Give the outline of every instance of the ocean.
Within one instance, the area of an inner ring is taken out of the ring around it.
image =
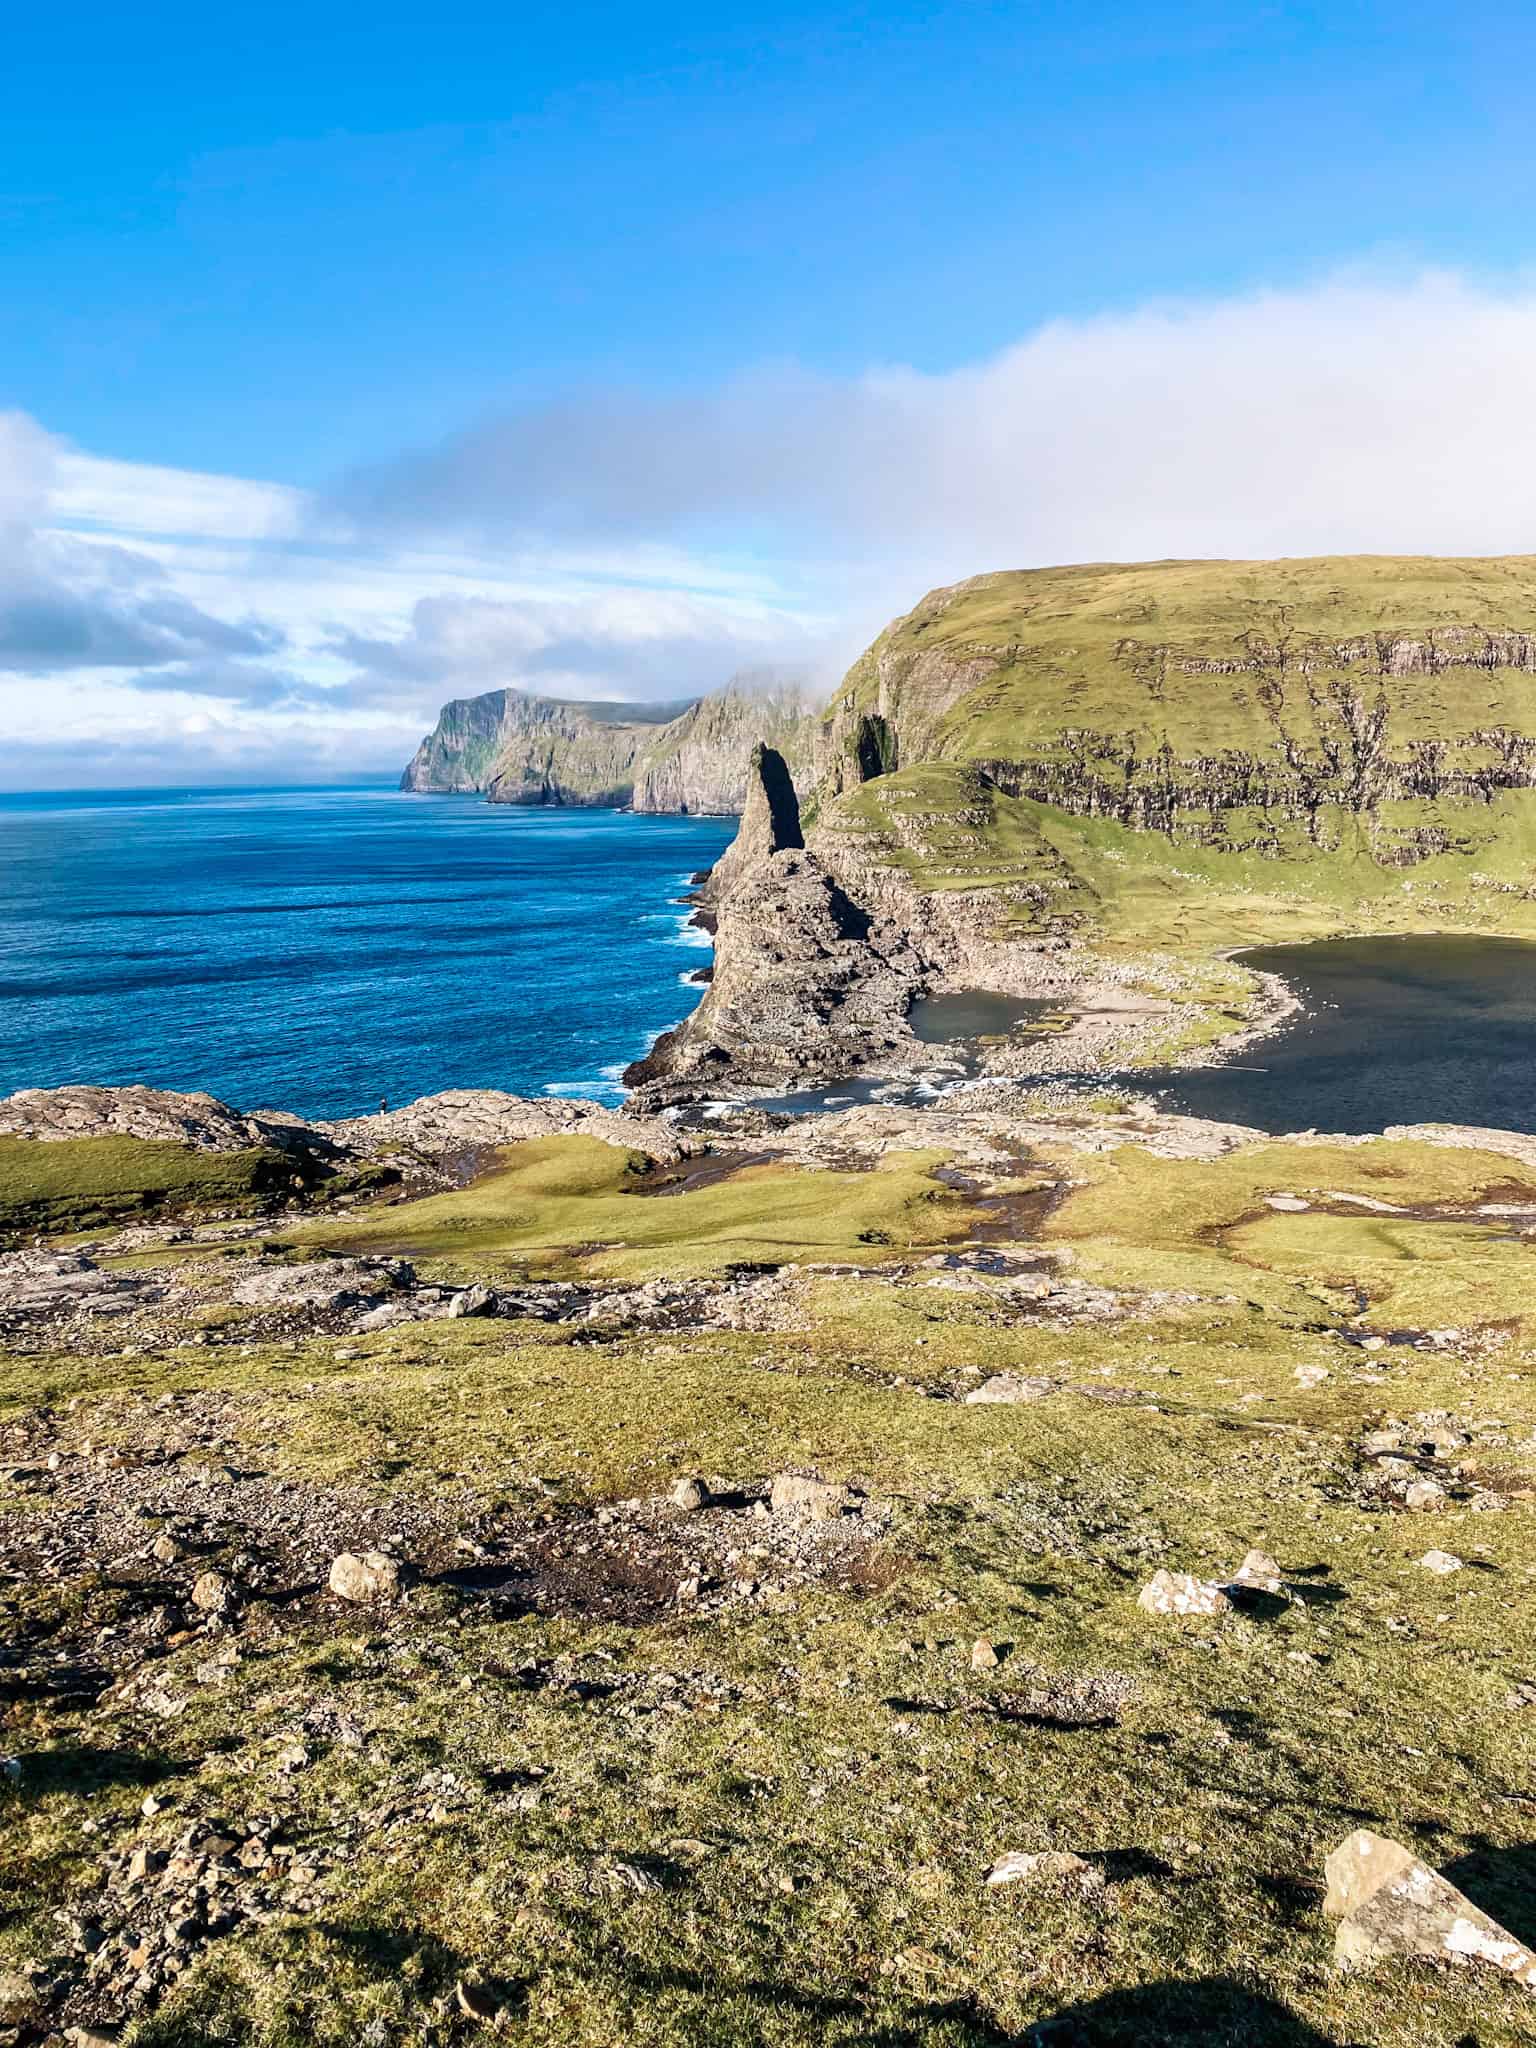
[[[528,810],[354,786],[347,788],[0,796],[0,1093],[81,1081],[207,1091],[241,1109],[278,1108],[317,1118],[357,1114],[451,1087],[479,1087],[621,1100],[620,1070],[694,1006],[700,991],[685,980],[711,953],[676,899],[731,839],[735,821],[578,810]]]

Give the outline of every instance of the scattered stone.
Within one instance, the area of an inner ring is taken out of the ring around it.
[[[1405,1489],[1402,1496],[1405,1507],[1415,1510],[1431,1509],[1442,1504],[1446,1498],[1446,1489],[1435,1480],[1427,1478],[1420,1478],[1410,1483]]]
[[[234,1602],[235,1590],[231,1582],[218,1572],[209,1570],[199,1575],[192,1586],[190,1597],[193,1605],[202,1611],[211,1614],[221,1614]]]
[[[1138,1606],[1150,1613],[1189,1616],[1215,1616],[1228,1611],[1232,1604],[1229,1594],[1220,1586],[1186,1573],[1174,1573],[1161,1568],[1138,1595]]]
[[[785,1472],[776,1476],[771,1484],[770,1505],[773,1513],[797,1511],[814,1521],[828,1522],[837,1520],[850,1502],[849,1488],[842,1483],[826,1481],[813,1475]]]
[[[686,1512],[697,1512],[708,1504],[710,1495],[707,1485],[699,1476],[686,1475],[678,1478],[670,1489],[669,1499],[674,1506]]]
[[[1101,1871],[1073,1852],[1064,1851],[1010,1852],[1001,1857],[988,1872],[985,1882],[991,1888],[1018,1882],[1052,1882],[1068,1884],[1085,1894],[1103,1889],[1105,1880]]]
[[[1272,1556],[1252,1548],[1244,1558],[1231,1582],[1231,1589],[1245,1589],[1283,1597],[1285,1589],[1280,1566]]]
[[[37,1991],[29,1978],[15,1971],[0,1969],[0,2027],[17,2028],[29,2025],[41,2017],[42,2005]]]
[[[1293,1377],[1302,1388],[1310,1390],[1317,1387],[1330,1378],[1329,1368],[1316,1364],[1301,1364],[1294,1369]]]
[[[998,1668],[1002,1660],[997,1646],[988,1638],[983,1637],[976,1640],[971,1649],[970,1658],[971,1668],[979,1672]]]
[[[1418,1561],[1421,1567],[1437,1575],[1446,1576],[1462,1569],[1464,1561],[1452,1553],[1436,1548],[1429,1551]]]
[[[281,1310],[304,1309],[326,1312],[369,1306],[396,1291],[410,1289],[414,1280],[413,1268],[404,1260],[370,1261],[339,1257],[323,1257],[292,1264],[264,1265],[236,1282],[231,1293],[235,1302],[248,1306]]]
[[[151,1547],[151,1554],[156,1561],[163,1564],[169,1564],[178,1560],[182,1554],[181,1546],[167,1534],[160,1534]]]
[[[1004,1404],[1014,1405],[1037,1401],[1056,1391],[1057,1383],[1047,1378],[1003,1373],[991,1377],[965,1396],[965,1405]]]
[[[401,1569],[394,1559],[381,1552],[370,1551],[360,1554],[344,1552],[335,1559],[330,1568],[328,1582],[331,1591],[344,1599],[356,1603],[396,1600],[401,1592]]]
[[[140,1846],[133,1851],[127,1867],[126,1878],[129,1883],[140,1883],[164,1866],[166,1859],[164,1853],[147,1846]]]
[[[447,1317],[454,1319],[495,1316],[498,1306],[498,1300],[494,1291],[483,1285],[474,1285],[453,1294],[448,1304]]]
[[[1328,1889],[1323,1910],[1337,1920],[1334,1959],[1338,1969],[1364,1968],[1392,1956],[1419,1956],[1452,1963],[1484,1962],[1514,1978],[1529,1990],[1536,1991],[1536,1954],[1480,1909],[1446,1879],[1401,1844],[1365,1829],[1350,1834],[1325,1860]]]

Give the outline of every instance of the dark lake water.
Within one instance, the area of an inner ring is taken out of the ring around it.
[[[1256,950],[1240,956],[1245,965],[1282,975],[1301,997],[1305,1009],[1277,1035],[1248,1049],[1234,1065],[1178,1073],[1133,1072],[1083,1085],[1113,1087],[1118,1079],[1174,1110],[1279,1131],[1368,1132],[1396,1123],[1456,1122],[1536,1132],[1536,944],[1448,936],[1354,940]],[[859,1078],[768,1100],[761,1106],[804,1114],[874,1101],[913,1103],[936,1100],[977,1069],[977,1040],[1027,1025],[1060,1003],[1029,1002],[979,991],[921,1001],[910,1014],[915,1036],[945,1053],[944,1069],[901,1080]]]
[[[317,1117],[357,1113],[446,1088],[480,1086],[621,1100],[620,1069],[699,1000],[683,977],[711,955],[675,898],[731,839],[734,821],[573,810],[529,810],[355,788],[0,798],[0,1092],[79,1081],[207,1090],[241,1108],[278,1107]]]
[[[1239,956],[1245,966],[1281,974],[1302,997],[1307,1011],[1279,1034],[1239,1055],[1240,1064],[1167,1076],[1157,1090],[1165,1107],[1273,1130],[1372,1131],[1393,1123],[1446,1121],[1536,1132],[1536,945],[1518,941],[1448,936],[1352,940],[1256,950]]]

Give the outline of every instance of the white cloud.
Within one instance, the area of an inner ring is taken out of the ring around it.
[[[940,376],[887,367],[842,380],[775,368],[682,397],[591,395],[481,423],[444,445],[385,462],[321,502],[280,484],[113,463],[62,446],[24,418],[0,422],[0,663],[0,720],[13,743],[8,778],[26,778],[24,746],[99,749],[104,778],[130,757],[266,762],[397,766],[445,697],[509,683],[569,696],[670,697],[707,687],[742,665],[795,665],[826,681],[889,616],[933,585],[989,568],[1078,560],[1342,552],[1500,553],[1536,549],[1536,288],[1429,275],[1408,279],[1339,277],[1316,286],[1047,325],[992,359]]]
[[[795,560],[814,578],[818,554],[859,604],[871,586],[885,598],[982,569],[1074,560],[1340,552],[1506,552],[1536,545],[1536,288],[1497,290],[1451,276],[1427,275],[1403,282],[1341,277],[1317,286],[1048,325],[992,359],[943,376],[883,368],[844,382],[787,371],[755,374],[698,397],[573,402],[487,422],[450,442],[353,479],[346,500],[354,515],[399,532],[426,523],[463,532],[597,536],[640,530],[686,543],[723,526]]]

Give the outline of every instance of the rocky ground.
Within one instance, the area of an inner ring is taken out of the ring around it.
[[[1006,1078],[921,1111],[877,1104],[795,1121],[747,1109],[690,1121],[458,1096],[327,1129],[139,1091],[67,1091],[0,1110],[0,2041],[37,2044],[350,2043],[991,2043],[1513,2044],[1530,2038],[1536,1625],[1536,1140],[1429,1125],[1372,1139],[1284,1138],[1078,1098],[1064,1106]]]

